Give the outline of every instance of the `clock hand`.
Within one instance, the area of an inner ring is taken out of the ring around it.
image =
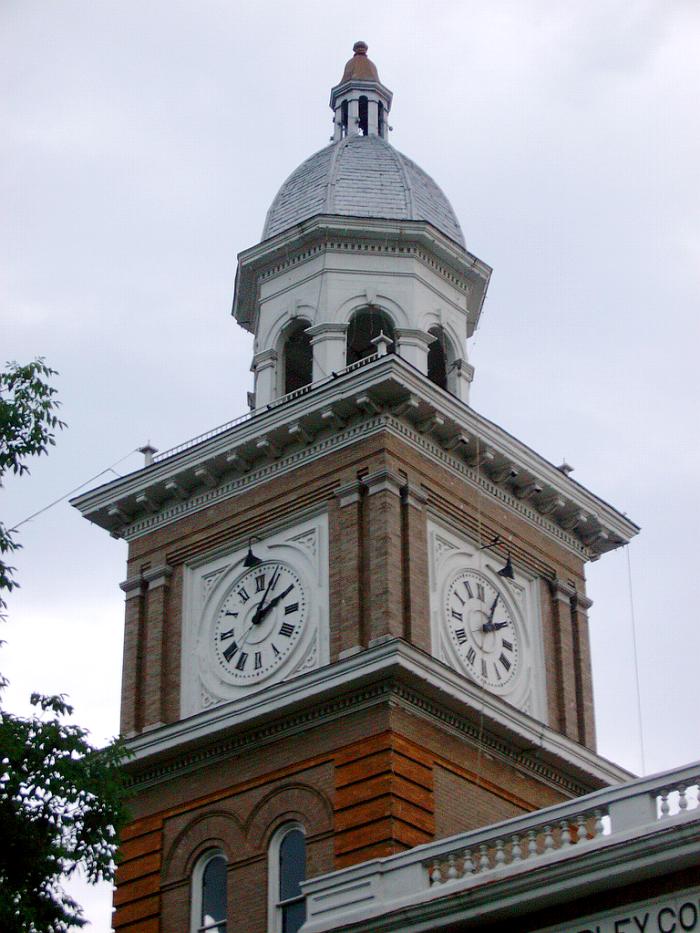
[[[500,597],[500,593],[497,593],[496,597],[491,607],[489,615],[489,624],[493,619],[498,601]]]
[[[508,626],[510,624],[509,620],[505,620],[497,623],[492,623],[491,628],[492,631],[497,631]]]
[[[483,623],[482,630],[486,633],[490,632],[495,631],[493,625],[493,618],[500,595],[498,592],[489,612],[488,620],[484,625]]]
[[[276,582],[279,577],[279,567],[277,567],[272,575],[261,600],[257,607],[252,619],[252,624],[259,624],[266,613],[265,601],[271,589],[276,583]]]
[[[256,612],[257,619],[257,623],[261,622],[269,613],[293,588],[295,584],[290,584],[284,591],[273,598],[267,606],[265,606],[261,611],[259,606],[258,608],[258,612]]]

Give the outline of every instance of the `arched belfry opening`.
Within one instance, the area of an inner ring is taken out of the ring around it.
[[[377,346],[371,342],[382,334],[392,341],[387,352],[394,352],[395,344],[395,330],[393,322],[387,313],[375,307],[368,307],[357,311],[351,318],[347,333],[346,364],[350,365],[377,352]]]
[[[438,325],[430,328],[428,332],[434,339],[430,344],[428,348],[427,369],[429,379],[441,388],[447,390],[448,388],[448,365],[449,367],[447,340],[443,328]]]
[[[369,135],[369,126],[368,122],[369,116],[368,99],[366,95],[360,95],[358,102],[358,130],[360,134],[365,136]]]
[[[283,367],[283,394],[287,394],[311,383],[313,378],[313,354],[310,336],[306,332],[310,322],[303,320],[299,320],[290,326],[284,333],[282,357]]]

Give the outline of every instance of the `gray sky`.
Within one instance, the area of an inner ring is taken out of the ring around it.
[[[150,440],[162,450],[244,412],[252,341],[229,317],[237,253],[258,241],[267,208],[281,182],[303,159],[327,143],[332,128],[328,97],[357,39],[363,39],[394,97],[392,143],[437,179],[461,220],[468,248],[495,269],[482,321],[470,351],[476,369],[473,406],[551,460],[574,463],[575,478],[643,526],[630,549],[646,771],[650,773],[699,758],[698,607],[700,592],[694,536],[698,523],[698,294],[700,290],[699,133],[700,7],[694,2],[603,0],[491,2],[365,2],[114,2],[5,0],[0,10],[1,139],[0,343],[3,359],[26,360],[41,353],[61,374],[57,382],[69,428],[27,479],[7,480],[2,517],[12,525]],[[24,711],[30,690],[68,693],[97,742],[117,731],[123,603],[117,584],[125,575],[126,545],[92,527],[64,502],[21,528],[22,550],[15,561],[22,589],[12,596],[0,667],[13,681],[6,700]],[[600,753],[638,772],[642,768],[627,560],[625,551],[609,554],[588,569]],[[109,930],[109,893],[79,890],[97,933]],[[122,473],[141,466],[139,454],[116,467]]]

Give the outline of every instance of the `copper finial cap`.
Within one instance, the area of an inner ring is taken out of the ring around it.
[[[353,47],[354,56],[346,64],[343,75],[341,79],[341,84],[351,80],[372,81],[379,82],[377,69],[373,62],[367,57],[368,44],[363,41],[356,41]]]

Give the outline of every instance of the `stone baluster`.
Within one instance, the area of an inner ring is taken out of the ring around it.
[[[522,861],[521,840],[519,834],[514,834],[511,838],[511,862],[518,862]]]

